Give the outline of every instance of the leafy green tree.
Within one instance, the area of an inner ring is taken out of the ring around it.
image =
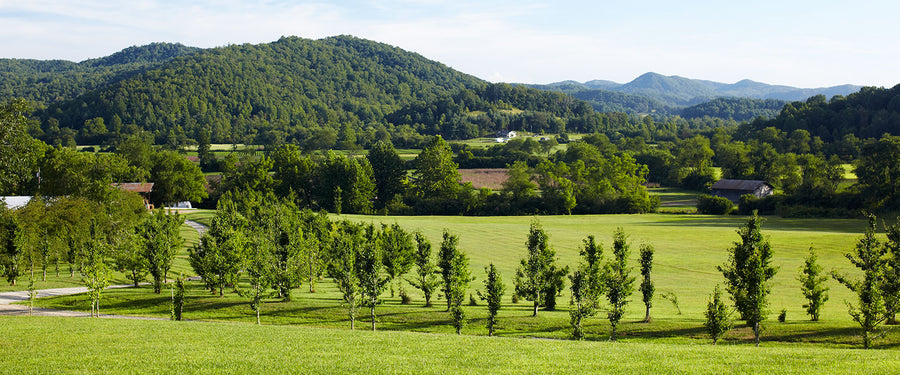
[[[345,221],[338,224],[335,229],[337,233],[331,237],[333,241],[329,249],[328,273],[333,278],[338,289],[342,294],[343,301],[347,307],[351,330],[355,328],[355,322],[362,299],[361,294],[362,290],[361,281],[358,276],[356,263],[359,251],[365,240],[361,228],[357,225]]]
[[[862,272],[862,279],[852,279],[848,275],[832,272],[832,277],[856,294],[859,302],[856,306],[848,303],[850,316],[861,326],[864,349],[871,348],[874,333],[887,317],[883,295],[881,290],[886,266],[885,257],[885,247],[875,236],[876,221],[874,216],[870,216],[866,232],[856,245],[854,250],[846,254],[849,261]]]
[[[257,159],[248,155],[241,158],[239,165],[227,168],[223,173],[222,191],[252,191],[264,194],[272,192],[274,187],[274,182],[272,177],[269,173],[273,166],[273,160],[265,156]]]
[[[378,243],[378,237],[385,234],[377,233],[374,227],[370,224],[365,229],[365,239],[358,251],[355,264],[361,292],[361,296],[363,300],[363,305],[369,307],[372,326],[372,330],[375,331],[376,325],[376,317],[375,308],[380,302],[379,298],[386,288],[392,279],[385,269],[384,260],[384,249]]]
[[[575,271],[569,276],[572,294],[570,303],[574,306],[570,311],[570,322],[573,328],[573,338],[580,340],[584,339],[583,320],[596,314],[599,307],[601,297],[605,291],[604,274],[602,268],[602,246],[596,242],[594,236],[589,236],[584,240],[584,244],[580,252],[582,259]]]
[[[714,345],[715,345],[722,335],[729,331],[732,327],[732,323],[730,317],[730,313],[727,307],[721,297],[721,290],[717,284],[712,295],[712,300],[708,300],[705,316],[706,316],[705,327],[707,331],[710,335]]]
[[[302,155],[300,149],[296,145],[289,144],[277,147],[271,155],[273,161],[275,192],[281,196],[288,196],[292,191],[299,200],[299,205],[309,207],[313,196],[313,178],[316,166],[310,157]]]
[[[31,112],[26,102],[20,98],[0,105],[0,158],[0,195],[21,195],[32,194],[27,190],[32,190],[29,186],[37,177],[39,162],[47,146],[42,142],[34,140],[28,133],[28,125],[25,115]]]
[[[457,250],[451,262],[451,273],[448,298],[450,302],[451,306],[449,310],[453,324],[457,334],[461,334],[461,330],[465,325],[466,314],[462,307],[462,303],[465,298],[468,288],[469,282],[473,280],[469,267],[469,260],[465,253]]]
[[[436,275],[437,267],[434,263],[431,254],[431,245],[421,232],[415,232],[414,236],[416,243],[415,261],[417,268],[417,279],[409,281],[411,285],[421,290],[425,299],[425,307],[431,307],[431,297],[434,292],[441,285]]]
[[[437,265],[440,270],[443,283],[442,284],[442,289],[447,302],[447,311],[450,311],[452,303],[451,292],[451,288],[453,280],[453,262],[457,254],[458,237],[451,234],[445,229],[443,232],[443,239],[438,254],[438,261]]]
[[[382,224],[382,228],[376,240],[382,254],[382,261],[390,282],[391,297],[395,297],[393,281],[398,280],[401,276],[409,271],[414,262],[414,253],[416,250],[412,240],[412,235],[404,230],[399,224],[395,223],[389,226]],[[402,292],[402,283],[400,289]]]
[[[487,326],[488,332],[488,336],[493,336],[495,328],[497,314],[501,308],[502,298],[505,290],[505,286],[502,281],[501,277],[493,263],[485,268],[486,278],[484,281],[485,292],[479,294],[483,300],[487,302],[488,312]]]
[[[274,266],[272,278],[273,286],[280,297],[286,302],[291,301],[291,290],[300,286],[301,281],[305,278],[303,274],[304,268],[302,264],[309,246],[299,220],[297,207],[289,200],[282,200],[270,195],[262,199],[267,203],[262,205],[262,209],[258,212],[256,221],[269,222],[264,228],[260,228],[268,233],[269,242],[273,244],[273,249]]]
[[[414,186],[417,196],[428,198],[439,197],[450,199],[456,198],[460,191],[460,175],[458,171],[458,165],[452,159],[453,155],[448,143],[440,136],[434,136],[416,158],[414,164],[416,168],[414,175]]]
[[[274,244],[266,234],[264,229],[251,224],[248,228],[245,257],[242,264],[250,285],[249,290],[237,288],[238,294],[242,296],[251,298],[251,309],[255,312],[257,324],[261,324],[260,317],[263,299],[273,296],[276,292],[270,290],[275,284],[275,277],[277,273]]]
[[[876,207],[895,201],[900,193],[900,168],[895,168],[900,162],[900,136],[887,136],[875,141],[870,141],[864,145],[854,171],[858,178],[858,182],[866,192],[866,198],[875,200],[872,204]]]
[[[535,220],[531,223],[526,244],[527,254],[520,262],[520,266],[516,272],[515,287],[516,295],[533,302],[533,316],[537,316],[538,309],[542,302],[546,302],[546,294],[548,290],[553,288],[553,277],[558,274],[559,267],[555,265],[557,261],[554,249],[549,246],[548,237],[539,222]]]
[[[403,194],[407,181],[406,171],[402,161],[393,146],[389,141],[379,141],[370,149],[367,158],[372,167],[375,184],[375,209],[382,209],[397,196]]]
[[[896,314],[900,306],[900,221],[893,225],[886,228],[886,234],[887,240],[884,245],[886,250],[886,263],[885,272],[881,287],[881,291],[884,298],[887,317],[886,324],[897,325]]]
[[[507,178],[502,184],[503,188],[502,192],[514,202],[519,202],[536,196],[536,192],[537,184],[532,181],[532,176],[528,167],[524,161],[517,161],[508,166]]]
[[[716,267],[726,277],[726,290],[731,294],[737,310],[741,316],[753,329],[757,347],[759,344],[760,322],[767,317],[768,295],[771,290],[771,278],[777,273],[777,268],[771,264],[773,253],[768,241],[764,238],[761,232],[761,220],[755,211],[748,220],[746,226],[740,228],[737,232],[741,238],[741,242],[735,242],[734,247],[729,249],[729,260],[725,265]]]
[[[172,151],[158,151],[152,155],[153,166],[150,172],[150,178],[154,185],[151,198],[158,203],[188,201],[199,202],[208,196],[205,186],[206,181],[200,168],[182,155]]]
[[[181,321],[182,319],[184,305],[185,299],[185,293],[184,280],[181,278],[177,278],[175,284],[173,287],[172,304],[173,302],[172,315],[172,320]]]
[[[248,240],[244,230],[248,224],[245,216],[238,211],[235,203],[231,198],[231,193],[226,193],[218,203],[218,207],[209,229],[200,239],[200,243],[189,250],[190,263],[195,272],[202,277],[205,284],[212,292],[218,292],[219,296],[224,296],[224,289],[228,286],[236,286],[239,272],[242,267],[242,263],[245,258],[246,246]]]
[[[610,304],[610,308],[607,314],[609,320],[612,328],[611,333],[610,340],[615,341],[617,338],[617,327],[619,322],[624,315],[628,299],[633,292],[635,277],[631,276],[631,267],[627,267],[627,259],[630,253],[627,241],[627,237],[622,228],[618,228],[614,234],[613,249],[613,254],[615,258],[610,260],[604,268],[606,287],[606,295],[607,299]]]
[[[134,287],[138,287],[140,282],[144,280],[148,274],[149,263],[147,258],[144,253],[145,246],[144,243],[144,238],[133,231],[125,233],[115,250],[114,255],[114,261],[115,269],[120,272],[124,272],[126,278],[132,281]]]
[[[829,288],[824,285],[829,276],[822,274],[823,268],[818,262],[818,258],[814,249],[810,246],[809,254],[804,260],[804,265],[800,267],[799,273],[797,278],[801,285],[801,292],[807,300],[807,303],[803,305],[812,321],[818,321],[821,308],[828,299],[828,293]]]
[[[641,291],[646,310],[644,322],[648,323],[652,321],[650,310],[652,306],[652,299],[654,294],[655,288],[651,278],[651,274],[653,263],[654,247],[648,244],[643,244],[640,249],[640,263],[642,279],[639,289]]]
[[[143,238],[144,249],[143,254],[146,259],[149,272],[153,278],[154,293],[161,293],[162,286],[166,281],[167,274],[171,267],[176,254],[181,247],[184,241],[180,234],[180,228],[185,219],[176,213],[168,214],[163,209],[158,209],[140,226],[140,234]]]
[[[4,205],[0,210],[0,237],[3,247],[3,263],[4,275],[9,283],[15,287],[17,279],[21,276],[20,266],[24,259],[25,254],[20,244],[19,235],[20,237],[21,227],[17,218],[11,210],[6,209]]]
[[[90,225],[88,241],[85,247],[85,253],[83,254],[81,270],[82,280],[88,289],[88,293],[91,301],[91,316],[100,317],[100,302],[103,290],[110,285],[111,271],[106,261],[107,251],[107,246],[106,239],[102,237],[102,232],[100,226],[96,221],[92,220]]]

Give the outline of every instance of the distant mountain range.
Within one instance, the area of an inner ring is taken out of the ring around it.
[[[667,76],[650,72],[642,75],[630,82],[623,84],[605,80],[594,80],[582,83],[574,81],[566,81],[542,85],[530,84],[526,86],[547,90],[563,92],[589,102],[599,111],[619,111],[634,113],[680,114],[682,109],[711,101],[718,98],[742,98],[757,99],[760,106],[771,110],[772,100],[783,101],[803,101],[812,96],[823,95],[830,98],[836,95],[846,95],[859,91],[862,86],[847,85],[819,88],[801,88],[779,85],[772,85],[745,79],[733,84],[729,84],[705,80],[691,79],[678,76]]]

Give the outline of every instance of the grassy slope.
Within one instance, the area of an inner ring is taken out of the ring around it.
[[[834,373],[887,373],[900,369],[900,362],[893,351],[878,351],[793,347],[761,348],[727,346],[525,340],[466,336],[421,334],[402,332],[372,332],[216,323],[24,317],[0,317],[0,358],[13,359],[4,361],[2,373],[110,373],[129,372],[152,373],[395,373],[675,373],[763,373],[800,374],[828,371]],[[51,341],[47,337],[65,338]]]

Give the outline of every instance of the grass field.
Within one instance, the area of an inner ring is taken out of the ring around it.
[[[585,235],[594,234],[603,243],[608,258],[612,232],[620,226],[630,235],[632,246],[631,263],[636,267],[637,247],[644,242],[653,244],[657,251],[653,276],[657,291],[653,312],[653,324],[637,323],[643,316],[643,307],[638,294],[633,296],[621,329],[624,341],[694,344],[708,342],[702,327],[706,301],[714,286],[724,280],[715,267],[726,261],[726,249],[738,238],[735,231],[746,219],[742,217],[652,214],[642,215],[557,216],[539,218],[550,236],[550,241],[564,265],[574,266],[578,259],[578,248]],[[796,276],[809,245],[815,245],[826,270],[853,271],[843,256],[852,247],[866,224],[861,220],[836,220],[767,218],[763,227],[775,250],[775,263],[780,269],[774,280],[770,306],[770,320],[765,323],[764,342],[773,345],[815,344],[819,346],[856,347],[859,342],[857,326],[849,318],[844,301],[856,301],[843,286],[829,280],[831,299],[825,305],[820,323],[807,322]],[[513,306],[510,299],[515,268],[525,252],[524,243],[531,217],[391,217],[343,215],[334,217],[353,221],[397,223],[410,230],[421,230],[437,248],[444,228],[460,236],[460,248],[469,255],[475,280],[469,289],[473,293],[482,287],[483,267],[490,263],[497,265],[507,286],[504,309],[500,313],[499,336],[567,338],[569,334],[567,306],[569,294],[566,290],[558,300],[560,311],[542,312],[537,319],[530,317],[530,303],[523,300]],[[263,322],[267,324],[306,325],[318,327],[347,328],[349,324],[339,294],[328,280],[322,280],[316,294],[308,293],[306,285],[295,291],[293,303],[270,299],[263,306]],[[398,297],[384,296],[384,303],[378,307],[380,329],[442,333],[451,333],[449,318],[438,300],[433,308],[421,308],[422,299],[414,288],[404,286],[414,299],[413,305],[401,305]],[[185,312],[187,319],[240,322],[255,322],[246,299],[228,293],[225,297],[212,296],[196,281],[188,284],[188,301]],[[109,313],[154,316],[169,316],[168,295],[153,295],[149,287],[107,291],[101,304],[102,311]],[[40,306],[60,309],[87,310],[87,296],[70,296],[38,301]],[[471,322],[463,333],[484,336],[485,307],[481,305],[466,307]],[[591,339],[605,339],[608,334],[608,324],[602,312],[587,322],[586,331]],[[749,342],[750,332],[745,328],[738,328],[726,335],[727,342]],[[877,344],[883,348],[900,344],[900,334],[890,330]],[[212,212],[200,210],[186,214],[189,219],[208,224]],[[658,298],[664,291],[677,295],[681,313],[671,302]],[[191,272],[183,253],[172,269]],[[781,309],[787,309],[787,323],[777,323],[774,318]],[[369,319],[361,317],[360,327]]]
[[[0,358],[4,358],[3,373],[260,373],[389,373],[404,374],[461,373],[470,374],[565,373],[692,373],[700,374],[749,373],[805,374],[818,372],[876,374],[896,372],[900,365],[896,352],[798,347],[759,348],[725,345],[674,345],[651,343],[578,342],[554,340],[529,340],[400,332],[372,332],[242,324],[35,317],[0,317]]]

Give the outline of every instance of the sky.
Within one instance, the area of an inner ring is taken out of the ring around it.
[[[351,35],[396,46],[419,54],[463,72],[492,82],[545,83],[572,80],[581,82],[598,79],[626,83],[646,72],[731,83],[746,79],[772,84],[811,88],[848,84],[892,87],[900,82],[900,1],[763,0],[749,1],[681,1],[448,0],[352,0],[348,1],[226,0],[0,0],[0,58],[59,59],[78,61],[105,56],[131,46],[160,42],[175,42],[205,48],[247,43],[268,43],[289,35],[315,39],[336,35]]]

